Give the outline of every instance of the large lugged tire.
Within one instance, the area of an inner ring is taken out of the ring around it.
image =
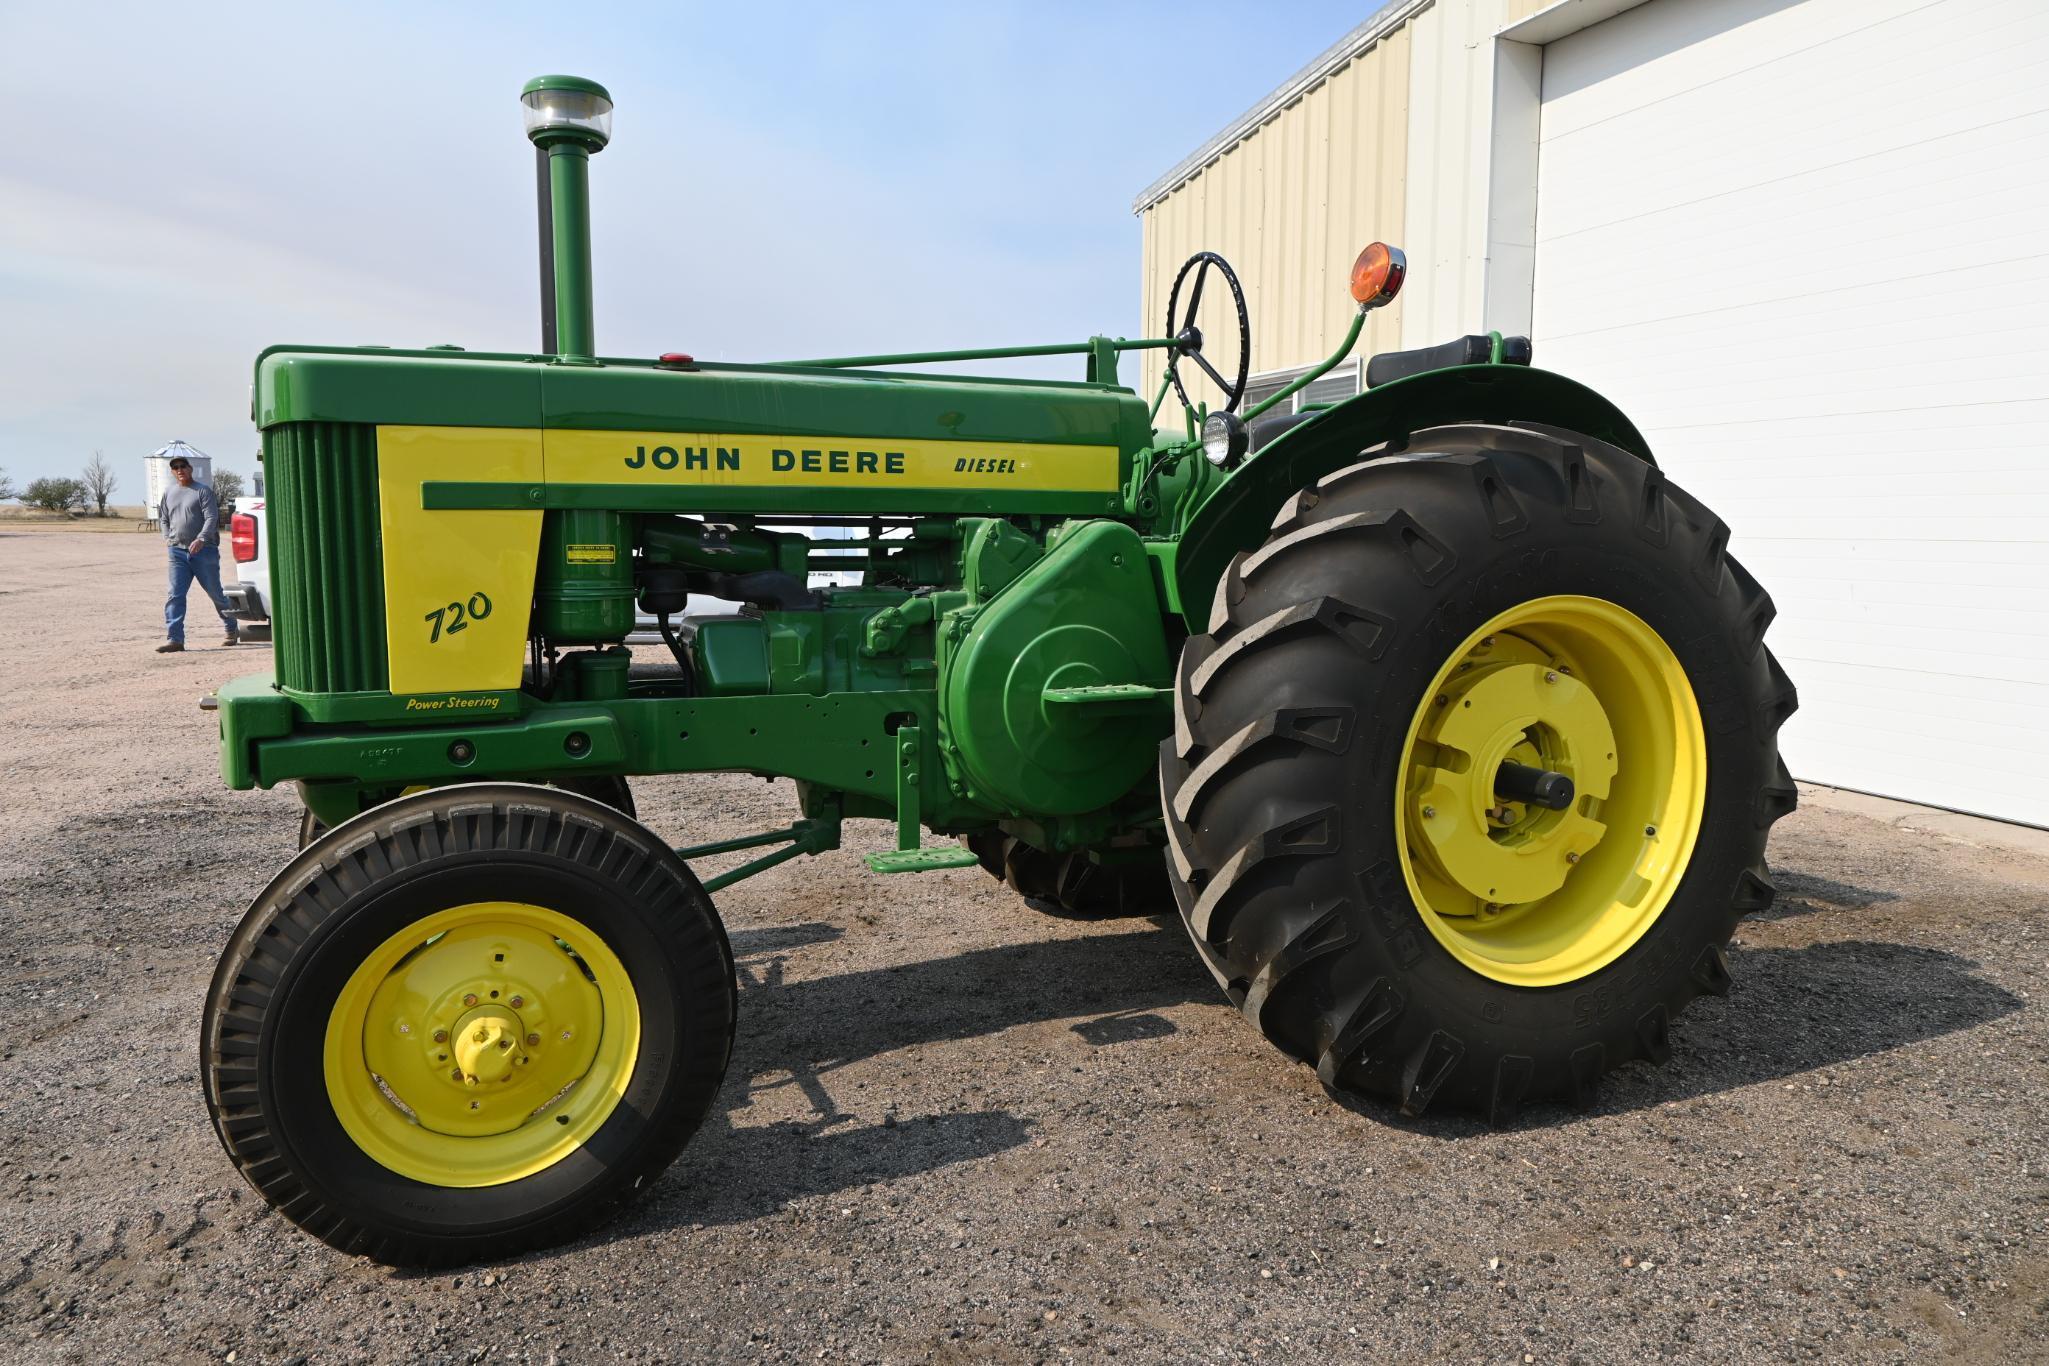
[[[1236,558],[1219,586],[1207,635],[1190,638],[1178,669],[1176,735],[1162,746],[1162,780],[1176,897],[1201,956],[1234,1001],[1280,1049],[1312,1063],[1331,1089],[1391,1099],[1412,1116],[1434,1103],[1506,1122],[1521,1103],[1558,1098],[1590,1105],[1602,1073],[1630,1059],[1665,1060],[1670,1022],[1696,995],[1728,990],[1725,946],[1739,917],[1772,901],[1763,858],[1768,830],[1797,800],[1775,740],[1796,693],[1762,641],[1774,611],[1763,589],[1727,554],[1725,525],[1651,466],[1616,447],[1557,429],[1462,425],[1422,432],[1300,492],[1281,513],[1264,547]],[[1507,791],[1533,772],[1569,780],[1556,810]]]
[[[444,787],[391,801],[330,832],[287,866],[252,905],[215,971],[203,1022],[201,1072],[216,1131],[243,1175],[285,1216],[337,1248],[393,1264],[431,1266],[506,1255],[567,1240],[595,1223],[667,1167],[705,1117],[726,1071],[735,1023],[732,952],[710,901],[692,872],[647,830],[589,798],[522,784]]]
[[[965,836],[963,840],[985,870],[1009,886],[1032,907],[1057,916],[1080,919],[1104,919],[1165,913],[1175,905],[1163,858],[1127,863],[1107,863],[1092,859],[1087,851],[1052,854],[998,830]]]

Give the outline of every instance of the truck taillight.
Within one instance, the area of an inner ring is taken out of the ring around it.
[[[258,528],[255,518],[249,515],[237,513],[230,518],[230,541],[232,557],[238,563],[256,560]]]

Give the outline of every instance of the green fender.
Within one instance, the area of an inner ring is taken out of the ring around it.
[[[1643,435],[1618,408],[1595,391],[1555,373],[1522,366],[1487,364],[1431,371],[1377,387],[1325,411],[1267,445],[1218,486],[1196,511],[1180,539],[1175,558],[1176,599],[1190,631],[1204,631],[1215,588],[1233,556],[1261,544],[1285,501],[1302,488],[1352,463],[1368,448],[1430,427],[1469,422],[1531,422],[1566,428],[1612,443],[1655,464]]]

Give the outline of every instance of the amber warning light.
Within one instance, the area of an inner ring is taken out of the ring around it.
[[[1351,293],[1362,311],[1369,311],[1392,301],[1400,290],[1406,273],[1405,257],[1401,250],[1375,241],[1361,252],[1354,265],[1351,277]]]

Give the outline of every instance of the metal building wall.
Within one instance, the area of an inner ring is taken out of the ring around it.
[[[1495,41],[1500,30],[1547,9],[1624,8],[1634,0],[1421,0],[1392,27],[1368,47],[1142,209],[1143,325],[1146,336],[1162,330],[1172,274],[1189,254],[1205,248],[1222,252],[1244,274],[1254,331],[1253,373],[1296,368],[1322,360],[1350,323],[1343,276],[1358,248],[1376,237],[1404,247],[1412,270],[1400,300],[1373,319],[1357,353],[1427,345],[1488,327],[1527,331],[1530,204],[1522,202],[1534,189],[1534,150],[1499,146],[1533,130],[1499,118],[1498,104],[1536,103],[1519,85],[1535,79],[1534,47]],[[1148,395],[1160,379],[1161,360],[1149,354],[1142,368]],[[1225,319],[1206,296],[1202,323],[1207,336]]]
[[[1516,307],[1506,316],[1491,316],[1487,294],[1494,237],[1489,230],[1500,195],[1490,176],[1500,162],[1493,140],[1511,131],[1497,122],[1498,83],[1506,77],[1494,37],[1502,28],[1546,7],[1552,0],[1440,0],[1413,18],[1411,80],[1415,92],[1407,137],[1411,176],[1403,236],[1412,269],[1403,345],[1417,347],[1496,327],[1511,332],[1527,330],[1527,306]]]
[[[1236,267],[1245,286],[1253,333],[1253,374],[1315,363],[1330,352],[1350,325],[1354,308],[1347,290],[1350,264],[1367,241],[1399,239],[1406,213],[1410,40],[1406,26],[1391,30],[1142,212],[1143,322],[1148,336],[1163,329],[1172,275],[1189,255],[1204,249],[1218,251]],[[1403,302],[1373,314],[1357,354],[1399,347]],[[1201,323],[1207,335],[1217,335],[1227,321],[1221,288],[1206,286]],[[1163,363],[1157,353],[1146,353],[1144,392],[1149,396],[1160,381]]]

